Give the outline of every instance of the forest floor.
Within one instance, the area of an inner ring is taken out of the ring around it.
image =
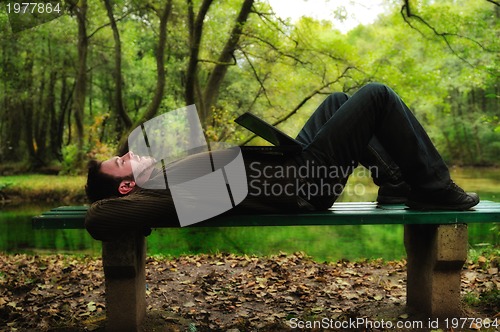
[[[293,327],[301,331],[334,331],[346,329],[334,328],[343,322],[364,321],[357,331],[407,331],[412,330],[396,328],[396,324],[429,324],[429,319],[410,314],[405,308],[406,261],[373,261],[318,263],[300,253],[290,255],[284,254],[268,257],[240,256],[229,254],[184,256],[177,258],[148,257],[146,266],[147,280],[147,315],[142,331],[223,331],[227,332],[248,331],[286,331]],[[64,255],[0,255],[0,331],[102,331],[106,325],[103,270],[101,258]],[[492,324],[500,321],[500,277],[498,273],[499,257],[495,254],[489,254],[467,262],[462,273],[463,316],[476,319],[467,321],[465,329],[442,329],[446,331],[471,330],[494,331],[499,329],[481,327],[478,323]],[[305,329],[315,321],[324,323],[320,329]]]

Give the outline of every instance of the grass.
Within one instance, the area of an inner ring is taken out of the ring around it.
[[[86,180],[84,176],[65,176],[53,175],[31,174],[24,174],[26,175],[4,176],[0,179],[0,190],[9,197],[22,197],[23,201],[31,201],[38,200],[43,202],[56,200],[69,201],[81,201],[84,197],[84,186]]]
[[[477,294],[472,292],[468,292],[463,296],[463,300],[467,305],[471,307],[482,308],[491,308],[493,314],[497,312],[499,307],[500,301],[500,290],[496,288],[491,289],[482,291]]]
[[[20,190],[24,192],[31,191],[54,190],[52,191],[63,190],[82,190],[85,183],[85,176],[69,176],[53,175],[31,174],[26,175],[4,176],[0,179],[0,186],[3,184],[10,184],[7,188],[11,190]]]
[[[487,271],[491,268],[498,268],[500,260],[500,247],[497,245],[482,245],[477,248],[473,248],[469,250],[468,255],[469,264],[474,265],[483,271]],[[492,308],[495,314],[498,310],[500,305],[500,289],[498,289],[498,285],[492,283],[479,292],[469,292],[464,295],[463,299],[466,304],[472,307]]]
[[[490,243],[483,243],[485,244],[477,245],[474,247],[469,249],[468,257],[473,263],[483,265],[483,268],[489,268],[492,261],[494,265],[499,263],[500,253],[500,247],[497,242],[492,244]],[[483,260],[486,258],[486,261]]]

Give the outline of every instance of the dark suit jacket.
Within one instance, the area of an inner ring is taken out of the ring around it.
[[[167,190],[151,190],[138,188],[128,195],[123,197],[106,199],[96,202],[90,206],[86,218],[85,225],[90,234],[96,239],[105,241],[114,240],[121,232],[135,231],[149,234],[151,229],[157,227],[178,227],[179,223],[171,193]],[[298,184],[298,179],[291,174],[281,173],[275,173],[279,176],[268,176],[275,170],[282,170],[293,163],[293,157],[289,156],[250,151],[242,149],[249,189],[249,193],[243,201],[225,214],[257,214],[286,212],[291,213],[314,209],[309,203],[297,196],[288,194],[274,195],[269,195],[269,187],[282,188],[288,185],[288,189]],[[325,206],[331,206],[337,197],[326,197],[327,202]],[[268,190],[263,190],[264,181]],[[153,176],[164,176],[161,172]],[[293,188],[287,192],[293,192]]]

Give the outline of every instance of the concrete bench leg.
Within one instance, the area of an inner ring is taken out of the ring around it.
[[[468,237],[467,225],[463,224],[455,225],[405,225],[405,244],[408,262],[407,269],[407,304],[410,310],[428,317],[461,317],[462,312],[460,291],[461,287],[461,270],[467,257]]]
[[[107,322],[106,329],[110,331],[138,331],[146,312],[146,304],[145,297],[146,293],[145,282],[145,270],[146,242],[144,236],[135,234],[124,234],[119,240],[111,242],[103,242],[103,264],[105,276],[106,300]]]

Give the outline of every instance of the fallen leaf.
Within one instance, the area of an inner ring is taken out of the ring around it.
[[[95,302],[92,301],[87,304],[88,311],[92,312],[96,310],[97,308]]]
[[[195,305],[195,303],[191,301],[184,303],[183,306],[188,308],[196,306]]]

